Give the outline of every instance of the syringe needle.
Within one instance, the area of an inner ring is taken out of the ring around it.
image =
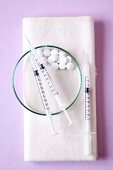
[[[37,57],[34,47],[32,46],[26,34],[25,35],[26,39],[28,42],[29,47],[34,56]]]
[[[72,123],[72,122],[68,114],[66,109],[65,109],[59,96],[58,93],[56,93],[55,98],[58,104],[64,113],[68,121],[68,125],[71,125]]]

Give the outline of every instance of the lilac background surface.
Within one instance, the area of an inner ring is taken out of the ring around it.
[[[85,169],[90,170],[98,169],[101,170],[113,169],[113,89],[112,91],[113,83],[113,17],[113,0],[0,0],[0,60],[1,58],[0,65],[0,170],[39,170],[37,169],[48,170],[52,169],[55,170],[59,169],[66,170],[72,170],[76,169],[81,170]],[[23,118],[22,109],[16,99],[13,93],[11,82],[11,78],[13,69],[15,63],[22,54],[22,18],[29,16],[77,16],[80,15],[93,15],[95,22],[96,53],[96,65],[98,74],[97,79],[97,101],[98,135],[98,143],[99,157],[98,161],[92,162],[50,162],[43,163],[23,162],[23,153],[24,149],[23,142]]]

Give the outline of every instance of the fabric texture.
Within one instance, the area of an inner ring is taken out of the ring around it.
[[[95,132],[92,136],[93,144],[93,154],[89,156],[85,156],[84,151],[85,150],[84,139],[85,134],[84,127],[85,98],[84,87],[84,75],[82,81],[82,89],[80,95],[75,103],[68,111],[73,123],[72,125],[68,127],[65,117],[63,113],[53,116],[53,120],[56,128],[59,133],[58,135],[52,136],[49,134],[50,130],[45,116],[41,116],[33,113],[29,111],[24,108],[24,157],[25,161],[63,161],[86,160],[95,160],[97,157],[97,150],[96,127],[96,105],[95,98],[96,100],[95,85],[95,57],[94,34],[94,22],[91,16],[85,16],[81,17],[45,17],[23,18],[23,51],[25,52],[29,50],[28,44],[25,37],[25,33],[27,35],[32,45],[36,47],[42,45],[46,44],[58,46],[66,50],[72,54],[76,59],[80,65],[83,74],[83,68],[85,63],[90,63],[91,87],[91,103],[92,127],[92,131]],[[52,72],[49,66],[48,67],[49,72],[51,75],[54,83],[57,89],[61,91],[61,97],[66,107],[74,97],[76,95],[76,91],[79,85],[79,78],[75,70],[65,73],[66,71]],[[41,112],[42,108],[41,100],[39,100],[39,93],[37,89],[36,84],[33,78],[32,70],[28,68],[30,68],[30,63],[29,59],[25,59],[23,68],[24,78],[24,85],[23,83],[24,91],[24,98],[25,104],[29,106],[32,109]],[[53,112],[60,111],[54,100],[52,95],[47,91],[49,91],[45,83],[44,83],[47,94],[48,100],[52,108],[51,111]],[[67,83],[67,76],[68,80],[69,83]]]

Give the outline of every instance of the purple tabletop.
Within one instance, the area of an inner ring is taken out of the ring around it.
[[[73,170],[77,169],[82,170],[86,169],[89,170],[105,170],[113,168],[113,89],[112,91],[113,83],[113,27],[113,0],[57,0],[1,0],[0,5],[0,22],[1,20],[0,29],[0,74],[1,72],[0,85],[0,170],[39,170],[37,169],[48,170],[52,169],[55,170],[59,169],[66,170]],[[92,162],[46,162],[42,163],[24,162],[24,151],[23,128],[23,119],[22,108],[16,99],[13,93],[11,82],[12,78],[12,74],[15,63],[19,58],[22,54],[22,18],[26,17],[39,16],[78,16],[81,15],[90,15],[94,17],[95,23],[95,35],[96,47],[95,51],[96,55],[97,81],[96,85],[97,89],[97,114],[98,136],[98,144],[99,160]]]

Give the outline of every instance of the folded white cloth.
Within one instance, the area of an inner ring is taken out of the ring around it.
[[[49,135],[49,131],[48,124],[46,121],[46,116],[41,116],[34,114],[28,110],[24,109],[24,157],[25,161],[46,161],[83,160],[95,160],[97,157],[97,150],[96,133],[92,135],[93,144],[93,154],[88,156],[84,154],[85,147],[84,140],[84,115],[85,109],[84,102],[85,104],[84,97],[85,96],[84,89],[84,78],[83,76],[82,89],[80,96],[75,104],[68,112],[73,122],[72,126],[66,128],[66,121],[63,114],[55,115],[53,119],[56,124],[57,130],[63,129],[63,131],[57,135],[53,136]],[[35,47],[40,45],[49,44],[57,46],[63,48],[72,54],[76,59],[80,65],[82,70],[85,63],[89,63],[91,72],[91,89],[92,87],[91,96],[91,104],[92,126],[92,131],[96,132],[96,121],[95,82],[95,64],[94,41],[94,23],[92,17],[88,16],[81,17],[46,17],[24,18],[23,21],[23,48],[24,52],[29,50],[28,44],[26,40],[24,35],[26,34],[31,42]],[[32,109],[36,110],[37,112],[41,110],[42,106],[41,102],[38,97],[38,93],[33,76],[30,69],[29,60],[24,62],[24,92],[25,102]],[[66,73],[68,74],[69,81],[71,81],[71,85],[67,83],[67,79],[65,75],[65,71],[62,71],[62,75],[56,78],[54,76],[57,89],[60,89],[59,84],[63,86],[63,89],[67,88],[67,94],[70,99],[74,97],[73,91],[76,90],[77,79],[74,79],[75,75],[74,71]],[[50,94],[48,99],[51,104],[53,113],[57,108],[51,95]],[[67,105],[68,101],[64,95],[62,97],[64,103]],[[67,87],[64,87],[66,83]],[[46,85],[45,87],[46,91],[47,89]],[[56,75],[54,72],[53,75]]]

